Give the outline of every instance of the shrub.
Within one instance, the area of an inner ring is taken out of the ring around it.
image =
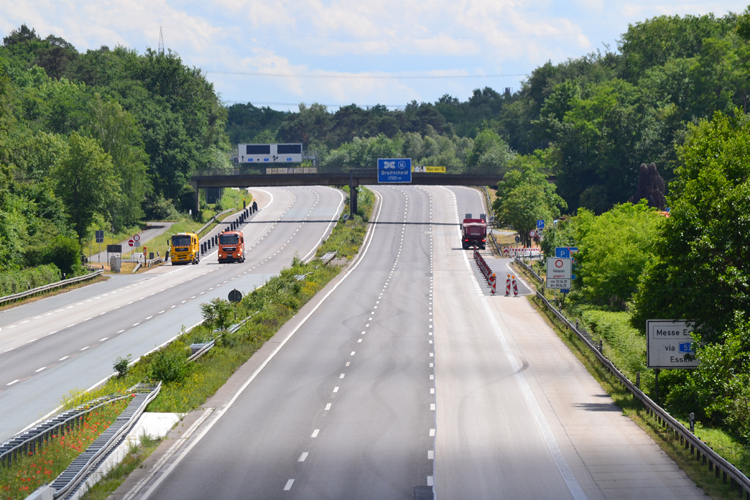
[[[125,357],[118,357],[115,361],[113,367],[117,374],[117,378],[121,378],[125,377],[128,373],[129,369],[129,365],[131,357],[131,354],[129,354]]]
[[[62,235],[58,235],[44,250],[44,262],[53,264],[69,277],[80,274],[82,270],[80,261],[81,249],[80,245],[76,239]]]
[[[23,270],[11,271],[7,271],[0,273],[0,296],[4,296],[22,292],[34,288],[61,280],[62,274],[59,268],[53,264],[49,264]]]
[[[159,380],[165,383],[182,381],[190,372],[192,365],[188,362],[185,350],[185,345],[180,342],[176,342],[168,347],[157,352],[151,361],[150,366],[150,379]]]

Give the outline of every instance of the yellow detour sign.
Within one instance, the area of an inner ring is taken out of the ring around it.
[[[446,173],[446,166],[413,166],[412,169],[413,172],[422,173]]]

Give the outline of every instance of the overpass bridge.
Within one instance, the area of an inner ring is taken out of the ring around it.
[[[324,167],[288,167],[276,165],[272,166],[248,167],[217,171],[198,171],[191,178],[191,185],[195,190],[195,208],[199,211],[199,190],[205,188],[287,186],[325,185],[337,186],[350,185],[350,191],[361,185],[378,184],[377,168],[328,166]],[[503,179],[506,167],[489,166],[485,167],[446,167],[446,173],[431,173],[415,171],[412,175],[412,185],[435,185],[488,186],[495,185]],[[353,214],[357,210],[356,197],[352,197],[350,208]]]

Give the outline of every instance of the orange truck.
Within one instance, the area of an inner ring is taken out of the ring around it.
[[[227,231],[219,235],[219,246],[218,259],[219,263],[241,262],[241,263],[245,261],[244,237],[242,232],[234,231]]]

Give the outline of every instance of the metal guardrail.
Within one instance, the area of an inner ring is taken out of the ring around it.
[[[81,416],[85,415],[100,407],[129,396],[117,396],[113,395],[95,399],[73,409],[65,411],[48,419],[29,430],[15,436],[0,445],[0,466],[8,466],[18,459],[19,453],[27,455],[43,448],[45,444],[49,442],[51,437],[73,427]]]
[[[737,485],[739,497],[743,497],[743,491],[750,500],[750,479],[741,471],[721,456],[651,399],[634,384],[610,361],[590,339],[586,333],[581,331],[545,298],[539,290],[535,294],[549,310],[582,341],[597,358],[600,363],[609,371],[643,404],[645,409],[663,426],[668,427],[677,435],[685,448],[696,454],[696,460],[702,460],[703,464],[707,464],[709,471],[714,471],[718,479],[721,473],[724,484],[729,477],[732,492]]]
[[[523,267],[534,276],[535,279],[540,283],[544,283],[544,279],[540,276],[528,265],[522,260],[517,257],[515,257],[515,262],[519,264]]]
[[[210,350],[215,344],[215,340],[211,340],[210,342],[202,343],[196,343],[190,345],[191,350],[191,354],[188,358],[188,361],[193,361],[197,359]]]
[[[22,292],[2,297],[0,297],[0,305],[9,302],[22,299],[31,296],[49,291],[54,289],[90,279],[100,275],[105,271],[102,270],[98,270],[85,275],[58,281],[53,283]]]
[[[131,430],[140,416],[151,401],[159,394],[162,385],[160,381],[156,386],[148,386],[140,384],[129,390],[131,394],[135,393],[130,404],[110,426],[62,473],[51,484],[54,499],[66,499],[73,495],[75,491],[88,476],[92,472],[98,468],[102,459],[106,457],[121,441]]]
[[[232,209],[227,209],[214,215],[206,224],[197,230],[195,234],[200,235],[201,231],[202,232],[208,227],[220,216],[227,213],[232,212],[236,209],[230,208]]]

